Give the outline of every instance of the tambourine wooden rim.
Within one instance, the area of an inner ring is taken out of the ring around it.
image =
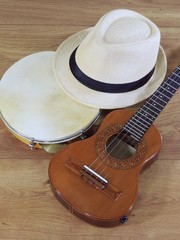
[[[78,138],[83,139],[86,137],[86,133],[97,121],[98,120],[101,113],[101,110],[99,110],[99,114],[95,117],[91,123],[80,131],[73,135],[68,137],[61,140],[51,141],[40,141],[36,139],[32,138],[28,138],[27,136],[24,136],[17,131],[12,128],[6,121],[0,111],[0,115],[2,120],[11,133],[19,140],[24,143],[30,146],[31,149],[36,148],[43,149],[49,152],[55,152],[62,148],[64,145],[73,140]]]

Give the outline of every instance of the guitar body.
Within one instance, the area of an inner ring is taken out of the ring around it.
[[[162,140],[158,131],[152,124],[137,146],[133,147],[134,151],[131,151],[132,146],[128,147],[125,152],[123,149],[124,145],[117,145],[122,142],[123,137],[115,138],[121,130],[123,126],[132,116],[134,113],[126,110],[115,110],[108,114],[102,123],[96,134],[87,139],[70,144],[53,157],[49,166],[49,177],[52,188],[57,198],[73,213],[83,219],[93,224],[100,226],[113,226],[125,221],[137,197],[139,176],[141,171],[155,160],[161,148]],[[89,174],[82,171],[83,165],[90,166],[98,175],[102,176],[102,180],[108,180],[103,185],[100,178],[100,183]],[[115,142],[114,147],[107,151],[107,149],[111,142]],[[118,153],[113,152],[116,146]],[[129,155],[124,154],[123,152],[127,153],[127,149]]]

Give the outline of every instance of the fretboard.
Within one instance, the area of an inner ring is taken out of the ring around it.
[[[180,85],[180,66],[178,66],[172,73],[160,86],[151,96],[145,103],[133,116],[124,126],[123,128],[135,141],[139,142],[145,133],[152,124],[163,109],[178,89]]]

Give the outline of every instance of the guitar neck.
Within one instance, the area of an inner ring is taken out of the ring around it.
[[[133,116],[124,126],[123,128],[126,132],[130,134],[133,139],[137,142],[139,142],[145,133],[155,120],[178,89],[180,85],[180,66],[178,66],[172,73],[160,86],[151,96],[145,103]]]

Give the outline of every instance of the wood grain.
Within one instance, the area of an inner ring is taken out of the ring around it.
[[[51,191],[47,173],[49,162],[53,155],[40,150],[30,151],[29,147],[14,138],[0,120],[0,240],[39,239],[43,240],[50,239],[62,239],[87,240],[91,239],[98,240],[110,239],[115,240],[124,239],[131,240],[137,239],[141,240],[148,239],[178,240],[180,236],[180,174],[180,113],[179,109],[180,103],[180,95],[178,91],[163,111],[155,123],[163,137],[163,146],[158,158],[151,167],[141,174],[137,201],[130,216],[129,222],[125,225],[112,228],[100,228],[87,224],[70,213],[58,202]],[[99,18],[108,11],[118,8],[128,8],[139,12],[148,17],[157,24],[161,32],[161,44],[165,50],[168,62],[167,76],[179,64],[180,56],[180,29],[179,0],[152,0],[148,1],[118,0],[75,0],[43,0],[0,0],[0,78],[14,62],[27,55],[38,51],[55,50],[61,42],[73,33],[96,24]],[[135,110],[139,105],[130,107]]]
[[[117,150],[116,146],[117,142],[113,144],[113,140],[111,138],[112,147],[108,149],[107,139],[111,136],[116,134],[122,130],[117,124],[117,123],[123,126],[130,118],[132,116],[132,112],[120,109],[113,111],[106,116],[97,132],[94,136],[83,141],[79,141],[69,145],[53,157],[49,166],[49,180],[58,199],[65,204],[66,207],[70,209],[72,213],[89,222],[97,226],[118,226],[123,216],[129,216],[130,209],[132,208],[137,197],[138,189],[138,181],[140,172],[154,161],[157,157],[161,147],[161,136],[156,128],[152,125],[148,132],[145,135],[141,143],[139,144],[135,154],[131,155],[127,161],[119,161],[112,157],[114,154],[107,155],[106,151],[111,154],[113,149]],[[110,183],[106,184],[100,184],[93,179],[89,179],[89,175],[84,171],[83,173],[82,169],[83,165],[89,166],[103,177]],[[116,158],[120,160],[123,152],[119,152]],[[106,186],[102,191],[101,188],[105,186]],[[91,186],[93,182],[94,187]],[[118,148],[121,148],[119,144]]]

